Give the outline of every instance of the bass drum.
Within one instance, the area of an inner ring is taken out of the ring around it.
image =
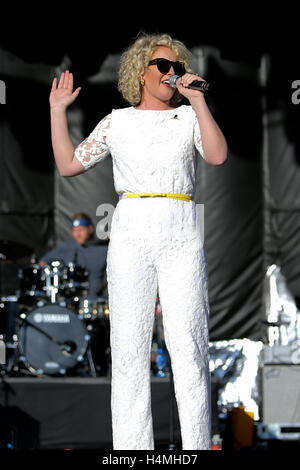
[[[19,331],[19,345],[20,359],[27,367],[30,372],[37,375],[42,375],[65,374],[67,370],[75,367],[78,363],[82,362],[88,346],[89,336],[84,325],[73,311],[64,307],[54,304],[48,304],[31,311],[23,321]]]

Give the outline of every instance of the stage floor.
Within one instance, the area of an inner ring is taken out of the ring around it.
[[[61,378],[53,377],[40,378],[32,377],[2,377],[0,388],[0,429],[2,448],[6,439],[14,439],[14,448],[25,449],[63,449],[67,448],[76,449],[112,449],[111,411],[110,406],[111,390],[110,377],[65,377]],[[170,378],[160,378],[152,377],[151,382],[152,408],[154,436],[157,447],[167,446],[170,439]],[[181,440],[176,399],[173,403],[174,416],[173,423],[174,439],[176,447],[180,446]]]

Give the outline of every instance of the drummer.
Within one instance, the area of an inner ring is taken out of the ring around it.
[[[102,297],[106,297],[107,288],[106,281],[106,269],[107,245],[99,242],[94,239],[94,227],[91,219],[86,213],[76,213],[72,219],[72,237],[47,253],[40,259],[39,264],[43,266],[50,263],[55,260],[60,260],[66,265],[71,262],[77,265],[85,267],[89,275],[88,279],[89,285],[88,297],[93,298]]]

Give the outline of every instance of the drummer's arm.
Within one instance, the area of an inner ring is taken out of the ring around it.
[[[63,258],[65,253],[65,243],[54,248],[43,255],[39,261],[40,266],[44,266],[51,263],[53,260]]]
[[[40,259],[38,264],[41,266],[44,266],[51,263],[51,261],[56,257],[54,256],[53,258],[53,250],[52,250],[47,253]]]

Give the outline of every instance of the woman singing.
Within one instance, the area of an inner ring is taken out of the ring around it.
[[[62,74],[58,83],[54,78],[50,98],[52,139],[54,155],[59,173],[63,176],[79,175],[111,155],[115,188],[120,197],[113,215],[107,259],[107,273],[110,320],[110,336],[112,364],[111,401],[113,440],[113,450],[154,450],[154,439],[151,407],[150,368],[152,338],[156,299],[158,290],[162,309],[165,341],[170,356],[179,415],[183,450],[211,449],[210,379],[208,341],[209,306],[206,255],[201,234],[200,217],[194,199],[198,151],[208,164],[221,165],[227,160],[227,146],[224,136],[211,115],[202,92],[188,88],[190,82],[202,79],[191,71],[190,54],[182,42],[173,39],[168,35],[150,35],[142,34],[121,56],[118,87],[124,98],[130,103],[130,107],[115,109],[101,120],[89,136],[75,149],[69,136],[65,109],[78,97],[80,89],[73,90],[73,78],[69,70]],[[169,77],[175,74],[179,76],[176,90],[168,84]],[[190,105],[180,105],[181,97],[186,97]]]

